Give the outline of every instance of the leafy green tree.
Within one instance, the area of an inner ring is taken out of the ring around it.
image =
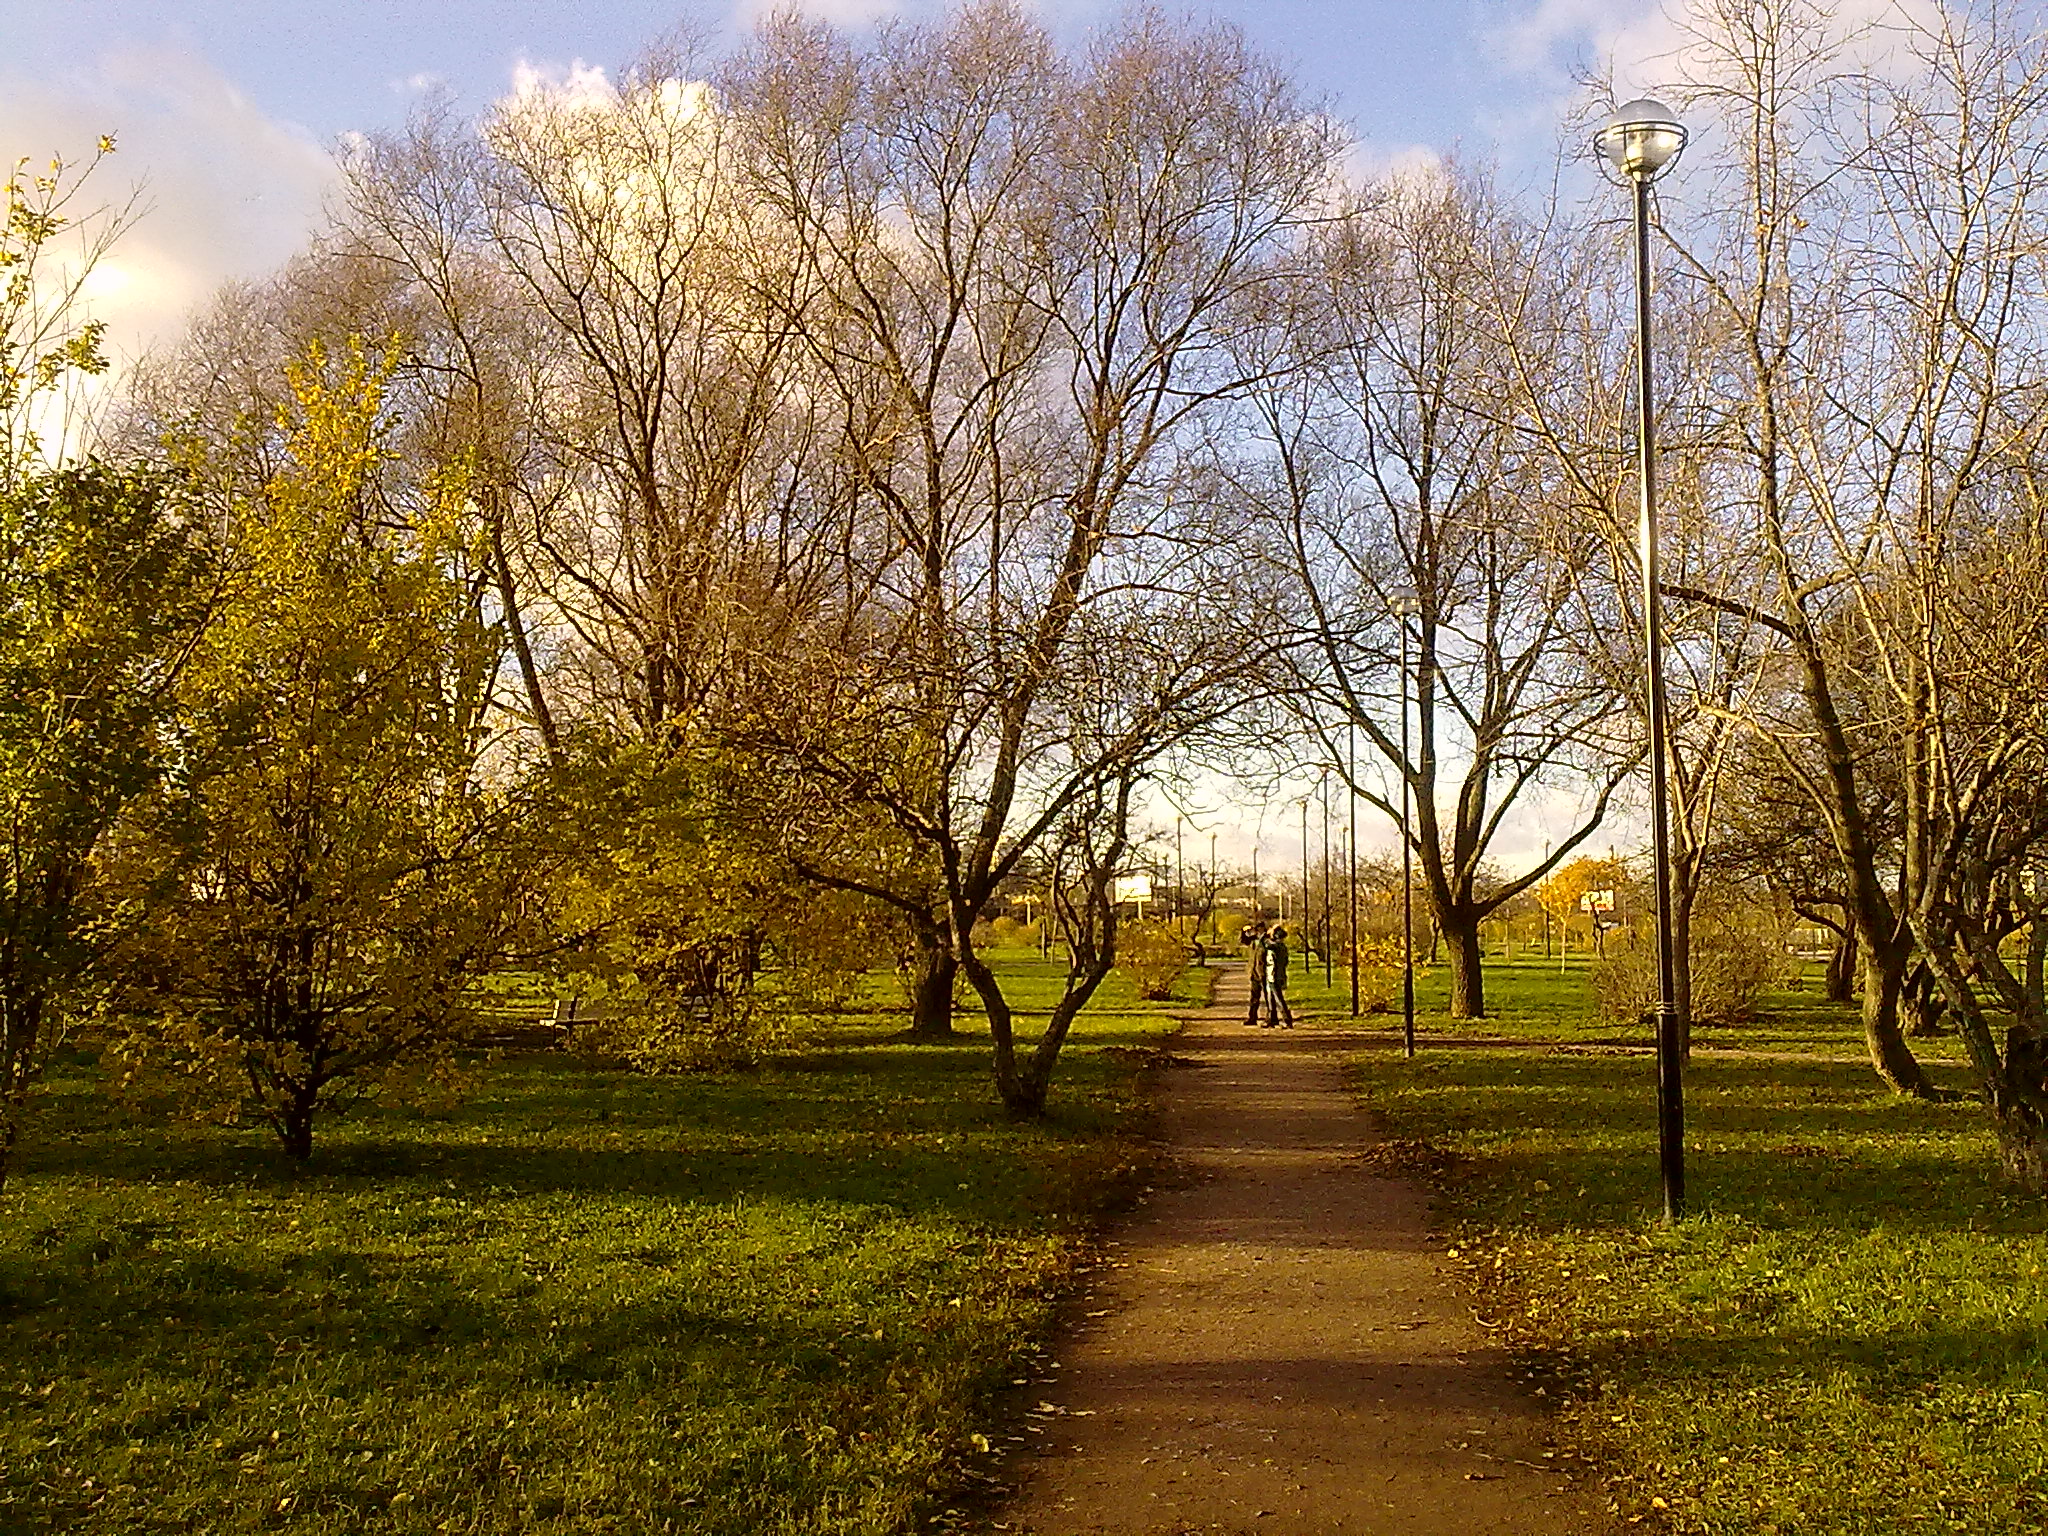
[[[461,572],[470,566],[459,539],[460,476],[440,476],[410,505],[387,496],[381,398],[387,366],[358,347],[331,359],[318,347],[290,376],[295,405],[281,425],[287,466],[239,517],[226,593],[183,681],[189,746],[181,784],[156,804],[143,835],[177,883],[148,926],[136,1042],[141,1055],[268,1122],[293,1157],[309,1156],[317,1116],[367,1092],[437,1081],[450,1070],[470,982],[512,942],[530,870],[511,828],[519,797],[480,772],[498,640]]]
[[[548,907],[551,953],[545,961],[577,999],[578,1043],[623,1057],[642,1070],[667,1071],[754,1064],[796,1040],[811,1022],[844,1009],[878,950],[887,950],[893,930],[882,908],[862,895],[814,888],[789,862],[777,812],[787,801],[781,787],[756,761],[711,747],[663,747],[593,732],[572,740],[552,779],[551,815],[541,838],[561,851]]]
[[[154,784],[166,758],[170,690],[183,651],[201,619],[205,589],[201,556],[178,519],[172,487],[162,476],[91,464],[22,476],[0,498],[0,1185],[24,1125],[30,1094],[69,1020],[87,1007],[97,988],[109,939],[117,929],[96,870],[97,857],[121,807]]]

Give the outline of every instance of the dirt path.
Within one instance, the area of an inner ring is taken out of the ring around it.
[[[1192,1020],[1173,1049],[1199,1065],[1166,1073],[1166,1124],[1178,1173],[1119,1235],[1079,1333],[1063,1346],[1060,1379],[1036,1391],[1054,1411],[1036,1416],[1038,1452],[1022,1456],[1021,1489],[996,1528],[1045,1536],[1180,1536],[1184,1533],[1273,1536],[1577,1536],[1609,1530],[1592,1497],[1545,1464],[1544,1420],[1443,1277],[1427,1232],[1426,1200],[1413,1186],[1366,1173],[1356,1156],[1374,1135],[1343,1089],[1336,1053],[1345,1036],[1243,1028],[1244,974],[1236,967],[1220,978],[1217,1006]]]

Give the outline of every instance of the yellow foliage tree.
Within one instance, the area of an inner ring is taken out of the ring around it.
[[[529,878],[506,831],[515,807],[476,773],[497,639],[465,581],[458,477],[430,484],[423,504],[406,506],[382,492],[381,395],[387,364],[356,345],[336,359],[316,348],[290,378],[296,404],[282,423],[288,463],[232,528],[231,576],[180,688],[186,761],[178,783],[155,800],[137,836],[141,864],[171,887],[141,939],[134,1055],[219,1103],[267,1121],[294,1158],[310,1155],[315,1116],[369,1090],[445,1082],[470,981],[502,955]]]

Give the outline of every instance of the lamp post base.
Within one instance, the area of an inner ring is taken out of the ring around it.
[[[1653,1028],[1657,1042],[1659,1155],[1665,1221],[1674,1222],[1683,1217],[1685,1208],[1684,1127],[1682,1076],[1685,1042],[1681,1014],[1675,1002],[1660,1002],[1645,1013],[1643,1020]]]

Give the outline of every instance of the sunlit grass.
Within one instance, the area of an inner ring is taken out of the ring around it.
[[[1489,1040],[1552,1043],[1647,1051],[1654,1046],[1652,1031],[1642,1023],[1600,1017],[1593,967],[1578,950],[1561,959],[1521,953],[1511,960],[1489,955],[1484,968],[1485,1018],[1460,1020],[1449,1015],[1450,970],[1441,957],[1431,964],[1427,946],[1418,947],[1417,1036],[1422,1045]],[[1860,1017],[1854,1006],[1831,1003],[1823,996],[1821,966],[1809,965],[1792,981],[1765,991],[1755,1020],[1738,1025],[1701,1025],[1695,1030],[1694,1047],[1704,1055],[1725,1051],[1778,1053],[1867,1059]],[[1297,1008],[1315,1015],[1322,1026],[1371,1032],[1398,1031],[1401,1026],[1398,992],[1391,1010],[1350,1018],[1348,973],[1340,960],[1326,988],[1320,961],[1305,967],[1289,992]],[[1960,1062],[1963,1050],[1953,1033],[1911,1040],[1914,1053],[1928,1062]]]
[[[1121,1002],[1078,1028],[1046,1124],[1017,1125],[995,1110],[983,1039],[933,1048],[892,1043],[900,1018],[829,1031],[805,1056],[759,1072],[649,1079],[552,1055],[514,1056],[482,1067],[479,1091],[455,1113],[433,1117],[373,1108],[325,1127],[310,1168],[290,1167],[263,1134],[124,1117],[97,1094],[84,1064],[59,1082],[0,1217],[0,1531],[897,1533],[937,1506],[984,1423],[991,1391],[1030,1365],[1089,1222],[1126,1187],[1143,1155],[1141,1078],[1104,1046],[1146,1045],[1173,1027],[1168,1010]]]
[[[1893,1097],[1857,1062],[1697,1055],[1688,1073],[1690,1218],[1672,1229],[1659,1222],[1652,1065],[1645,1058],[1565,1052],[1443,1050],[1410,1063],[1383,1051],[1357,1058],[1360,1088],[1394,1135],[1429,1139],[1468,1160],[1446,1190],[1458,1258],[1489,1316],[1537,1361],[1545,1392],[1565,1398],[1563,1428],[1613,1472],[1622,1509],[1673,1530],[1722,1536],[1870,1536],[1897,1532],[2004,1533],[2048,1527],[2048,1256],[2043,1205],[2002,1183],[1982,1113],[1973,1103],[1929,1104]],[[1959,1069],[1942,1064],[1936,1075],[1960,1087]]]

